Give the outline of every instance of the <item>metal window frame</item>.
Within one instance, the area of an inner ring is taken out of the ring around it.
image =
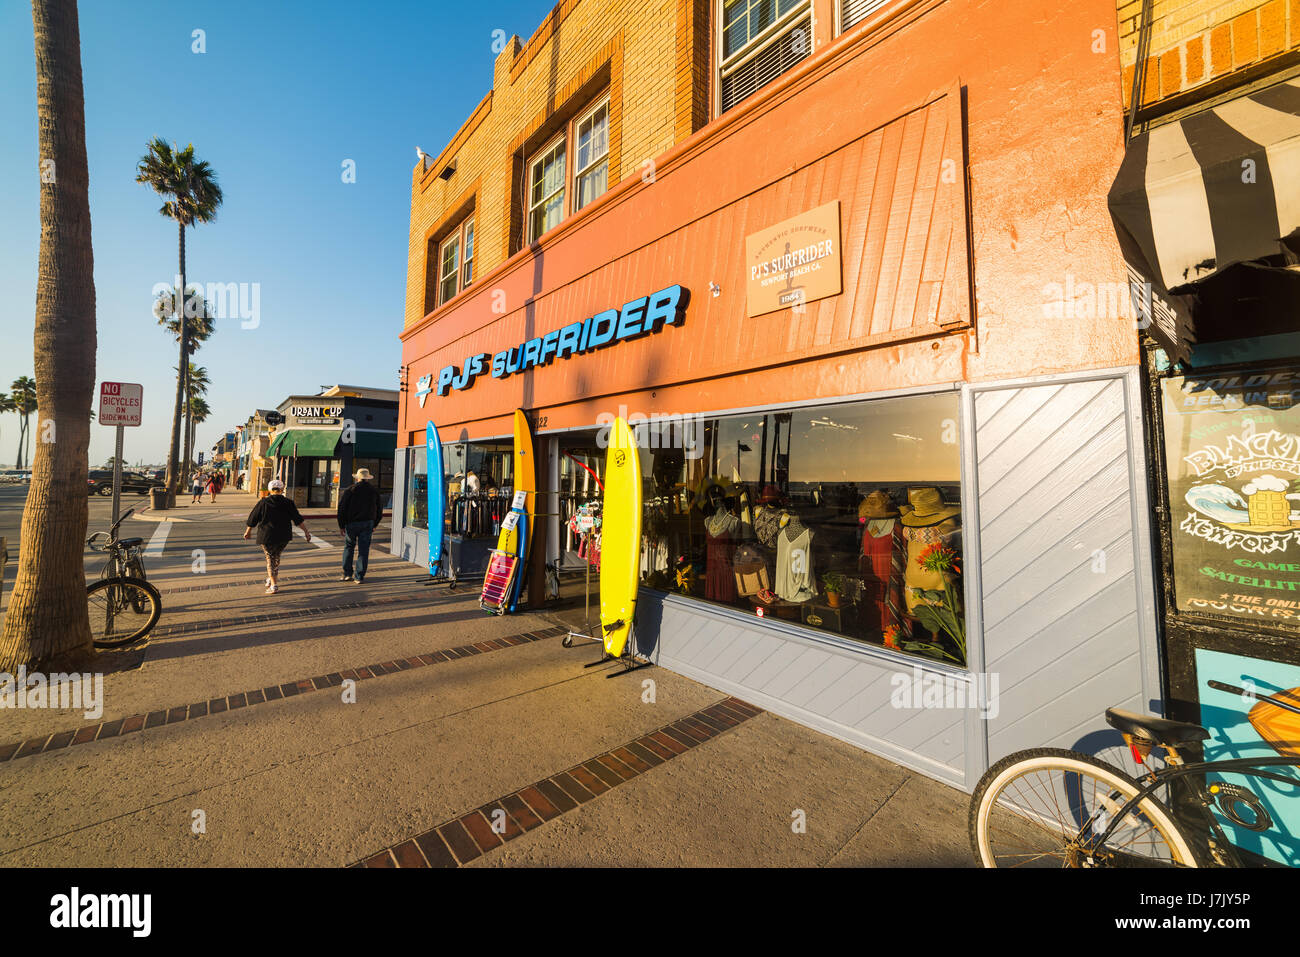
[[[557,193],[562,194],[561,207],[561,222],[566,218],[569,194],[567,173],[568,165],[568,124],[564,128],[533,155],[528,162],[528,182],[526,193],[529,201],[526,216],[525,232],[529,243],[539,239],[547,230],[533,234],[533,215],[536,210],[545,206]],[[537,203],[533,203],[531,199],[536,181],[536,169],[539,163],[543,163],[548,155],[554,152],[557,147],[562,147],[566,150],[563,162],[566,173],[560,177],[560,186],[558,190],[546,195]]]

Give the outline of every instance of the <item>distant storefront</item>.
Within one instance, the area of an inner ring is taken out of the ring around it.
[[[337,506],[339,492],[352,483],[354,474],[361,468],[368,468],[386,501],[392,490],[397,411],[396,392],[391,392],[392,399],[382,397],[384,390],[364,390],[367,394],[303,395],[287,397],[276,409],[284,421],[276,426],[265,457],[272,461],[272,473],[286,483],[286,493],[301,507],[324,508]]]

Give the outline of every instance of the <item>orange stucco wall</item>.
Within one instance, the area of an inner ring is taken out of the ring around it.
[[[1101,0],[931,0],[901,4],[901,15],[848,32],[758,95],[656,158],[652,179],[633,174],[595,203],[481,278],[469,292],[410,326],[402,336],[406,382],[399,428],[413,435],[432,417],[447,438],[506,434],[516,406],[546,417],[546,429],[589,425],[603,412],[677,413],[725,409],[932,385],[1136,364],[1139,340],[1132,320],[1084,308],[1051,311],[1046,290],[1067,288],[1086,299],[1095,284],[1122,284],[1125,277],[1105,198],[1123,153],[1118,42],[1094,53],[1097,24],[1116,30],[1115,7]],[[480,352],[495,352],[676,282],[693,295],[682,326],[499,380],[483,375],[469,389],[417,403],[416,380]],[[747,318],[743,256],[745,236],[837,198],[841,202],[844,293],[806,307]]]

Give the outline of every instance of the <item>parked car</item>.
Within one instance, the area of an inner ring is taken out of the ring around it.
[[[30,470],[22,469],[9,469],[5,470],[0,470],[0,482],[9,484],[30,482],[31,476]]]
[[[123,471],[122,476],[122,493],[133,492],[142,495],[148,494],[149,490],[154,487],[163,487],[163,483],[146,474]],[[113,473],[111,469],[90,470],[88,481],[88,494],[98,494],[107,496],[112,495]]]

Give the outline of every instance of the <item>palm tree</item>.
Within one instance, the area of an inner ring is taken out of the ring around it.
[[[0,670],[13,675],[21,664],[42,672],[80,670],[93,658],[83,557],[87,522],[86,484],[90,422],[86,412],[93,404],[96,347],[95,294],[78,11],[74,0],[33,0],[39,155],[51,161],[54,174],[40,182],[41,235],[36,293],[34,341],[35,403],[55,427],[58,441],[38,443],[21,526],[18,572],[0,640]]]
[[[17,404],[10,393],[0,392],[0,415],[17,411]],[[15,462],[15,468],[21,468],[21,444],[22,426],[20,420],[20,451],[17,459]]]
[[[198,407],[196,403],[202,402],[210,382],[206,368],[196,366],[191,362],[186,377],[187,397],[185,414],[187,428],[183,460],[185,464],[184,470],[187,474],[192,466],[194,428],[202,420],[194,418],[194,410]],[[206,408],[206,402],[202,407]]]
[[[206,300],[202,297],[200,287],[194,285],[186,289],[188,300],[185,334],[187,341],[187,353],[192,356],[202,343],[208,340],[215,330],[215,316]],[[163,292],[155,303],[153,311],[159,322],[179,343],[181,332],[181,323],[174,306],[175,298],[171,292]],[[181,476],[189,474],[190,470],[191,449],[188,440],[192,430],[188,401],[183,411],[184,419],[184,432],[187,442],[182,460],[184,464],[180,471]],[[184,377],[184,389],[187,396],[192,394],[188,378],[194,367],[190,362]]]
[[[223,198],[215,173],[206,161],[196,161],[192,143],[181,151],[157,136],[147,144],[148,151],[138,163],[136,182],[146,185],[167,199],[159,210],[160,214],[175,221],[178,225],[179,247],[179,286],[185,291],[185,227],[213,221]],[[180,451],[181,418],[185,395],[184,373],[188,368],[188,321],[197,315],[190,300],[183,302],[179,319],[179,355],[177,385],[166,474],[168,504],[174,505],[178,472],[177,461]]]
[[[21,416],[18,460],[16,467],[22,469],[26,463],[30,467],[30,414],[37,410],[37,394],[36,383],[31,377],[21,376],[12,383],[12,399],[15,404],[15,409]]]

